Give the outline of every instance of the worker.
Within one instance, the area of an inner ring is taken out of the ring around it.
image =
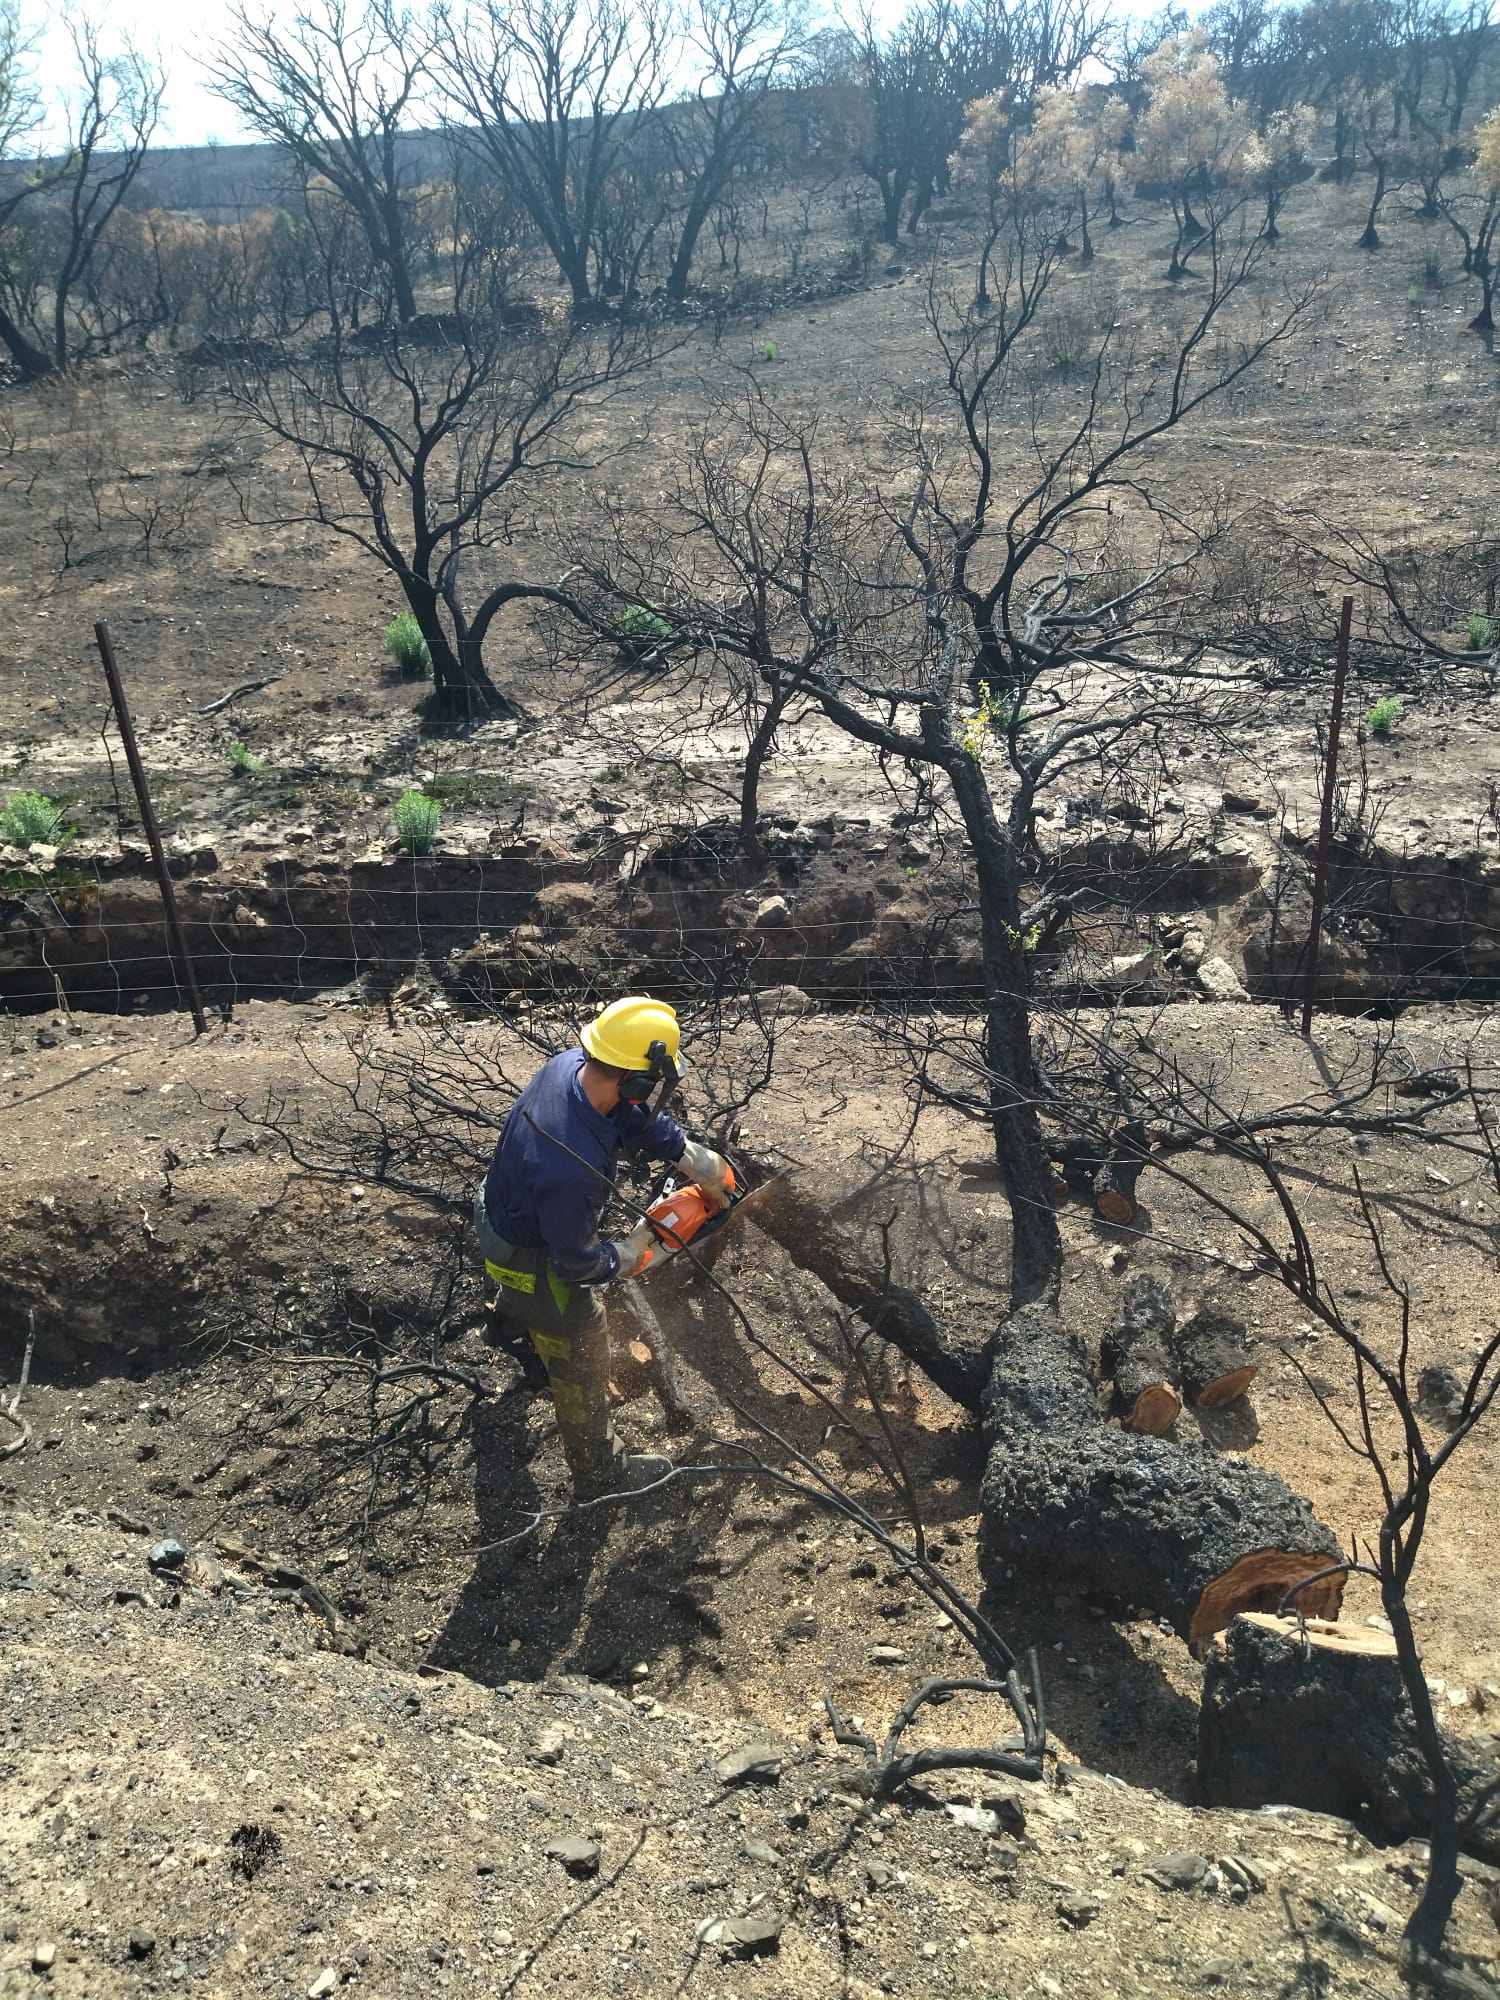
[[[653,1483],[670,1469],[670,1461],[651,1453],[627,1457],[615,1436],[608,1406],[609,1356],[602,1288],[642,1270],[662,1247],[660,1238],[643,1219],[622,1240],[602,1240],[598,1229],[622,1151],[672,1164],[701,1188],[710,1212],[724,1207],[732,1177],[723,1156],[691,1140],[664,1107],[682,1079],[679,1026],[672,1007],[643,995],[614,1000],[582,1030],[581,1044],[552,1057],[526,1085],[506,1118],[490,1167],[474,1202],[475,1226],[488,1274],[498,1287],[496,1313],[521,1324],[544,1365],[577,1498],[584,1499]]]

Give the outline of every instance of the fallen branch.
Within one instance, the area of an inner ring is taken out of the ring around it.
[[[196,711],[201,718],[209,717],[226,708],[242,697],[261,690],[284,678],[284,674],[274,674],[238,686],[212,703],[202,707]]]
[[[1028,1653],[1029,1690],[1022,1688],[1018,1673],[1009,1673],[1005,1680],[928,1678],[923,1680],[893,1720],[883,1745],[878,1750],[874,1741],[841,1716],[830,1696],[823,1700],[836,1743],[864,1750],[871,1762],[872,1797],[887,1800],[911,1779],[934,1770],[975,1769],[1031,1778],[1038,1774],[1046,1735],[1045,1709],[1035,1648]],[[923,1705],[944,1700],[964,1690],[1004,1695],[1024,1724],[1020,1754],[1001,1746],[929,1745],[913,1751],[900,1752],[901,1737]]]
[[[28,1308],[28,1335],[18,1385],[8,1405],[0,1407],[0,1413],[16,1430],[17,1436],[0,1449],[0,1458],[9,1458],[24,1449],[31,1436],[30,1424],[19,1416],[19,1404],[28,1383],[36,1338],[35,1309]]]

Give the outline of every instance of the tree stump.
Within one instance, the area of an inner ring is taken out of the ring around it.
[[[1269,1470],[1210,1452],[1109,1428],[1101,1423],[1086,1354],[1077,1339],[1063,1334],[1052,1308],[1036,1303],[1010,1316],[1000,1330],[985,1395],[984,1420],[990,1451],[981,1494],[986,1529],[985,1566],[1016,1563],[1099,1601],[1147,1606],[1196,1646],[1207,1641],[1240,1611],[1277,1606],[1287,1587],[1340,1559],[1339,1544],[1306,1503]],[[1302,1593],[1309,1615],[1336,1615],[1344,1579],[1335,1574]]]
[[[1173,1343],[1181,1386],[1195,1408],[1219,1408],[1244,1394],[1258,1371],[1250,1359],[1243,1325],[1230,1315],[1212,1307],[1203,1307],[1175,1332]]]
[[[1296,1619],[1255,1613],[1237,1616],[1208,1655],[1198,1737],[1198,1782],[1202,1803],[1213,1806],[1291,1805],[1350,1819],[1380,1838],[1397,1841],[1425,1832],[1430,1824],[1431,1790],[1391,1636],[1366,1627],[1309,1618],[1304,1632]],[[1451,1738],[1444,1737],[1448,1758],[1459,1780],[1461,1816],[1474,1810],[1497,1775]],[[1500,1830],[1470,1822],[1461,1835],[1466,1849],[1493,1861],[1500,1857]]]
[[[1114,1384],[1114,1405],[1129,1430],[1159,1437],[1170,1431],[1181,1411],[1181,1399],[1172,1382],[1176,1371],[1168,1347],[1175,1323],[1175,1311],[1169,1294],[1161,1282],[1145,1274],[1137,1274],[1128,1282],[1119,1316],[1101,1342],[1101,1368]]]

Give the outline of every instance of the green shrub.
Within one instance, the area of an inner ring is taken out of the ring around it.
[[[65,829],[63,809],[48,797],[32,791],[23,791],[13,795],[0,812],[0,839],[11,845],[27,847],[35,843],[57,845],[67,838],[73,829]]]
[[[1467,646],[1474,651],[1493,649],[1500,637],[1500,625],[1494,617],[1480,613],[1470,614],[1466,628]]]
[[[1444,282],[1442,254],[1434,248],[1429,248],[1424,252],[1423,267],[1423,281],[1429,290],[1442,290]]]
[[[403,849],[410,855],[417,857],[429,854],[435,843],[441,820],[441,809],[438,802],[417,789],[407,789],[398,799],[394,812],[394,824],[397,837]]]
[[[430,671],[432,657],[415,615],[405,610],[391,621],[385,632],[385,650],[395,659],[402,674],[409,678],[422,678]]]
[[[768,363],[774,363],[777,359],[777,351],[775,343],[771,341],[765,341],[763,349],[763,359]]]
[[[264,770],[267,760],[265,756],[251,751],[246,744],[238,740],[232,740],[227,747],[227,753],[232,770],[237,775],[254,775]]]
[[[647,653],[671,636],[671,624],[648,605],[628,605],[618,618],[616,627],[623,648],[638,657]]]
[[[1379,699],[1368,712],[1366,719],[1367,725],[1374,735],[1387,735],[1393,731],[1402,718],[1403,704],[1399,696],[1387,695]]]
[[[1419,303],[1420,295],[1416,282],[1409,282],[1407,289],[1408,303],[1414,306]]]

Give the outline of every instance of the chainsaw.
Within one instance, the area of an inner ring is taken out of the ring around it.
[[[738,1183],[732,1164],[727,1163],[723,1189],[726,1199],[720,1207],[713,1209],[699,1184],[692,1183],[658,1196],[645,1210],[645,1217],[662,1247],[659,1255],[654,1247],[648,1251],[637,1271],[642,1274],[653,1261],[664,1262],[694,1240],[700,1243],[726,1226],[732,1219],[745,1191]]]

